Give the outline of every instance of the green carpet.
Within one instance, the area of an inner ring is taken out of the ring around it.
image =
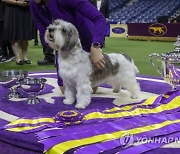
[[[116,52],[117,53],[126,53],[131,57],[133,58],[135,63],[139,69],[140,73],[141,74],[157,76],[160,76],[152,66],[149,61],[149,55],[154,52],[159,53],[157,54],[165,53],[171,51],[173,51],[174,47],[173,42],[148,41],[130,40],[123,38],[114,38],[110,37],[112,38],[106,38],[106,41],[105,48],[103,48],[103,52],[106,53]],[[23,66],[16,65],[15,61],[13,61],[8,63],[4,63],[0,64],[0,70],[20,69],[30,71],[38,71],[51,70],[55,70],[55,67],[52,65],[42,66],[38,66],[37,63],[38,60],[42,60],[44,56],[43,57],[42,47],[41,45],[35,46],[33,46],[33,41],[29,41],[29,45],[28,58],[32,60],[32,64],[30,65],[21,65]],[[160,67],[161,62],[156,62],[158,63]]]

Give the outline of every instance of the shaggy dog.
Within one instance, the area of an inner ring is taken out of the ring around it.
[[[109,54],[104,54],[105,64],[105,68],[100,70],[93,66],[90,58],[90,54],[82,49],[80,41],[78,32],[74,25],[71,24],[62,20],[55,20],[52,24],[48,26],[45,35],[45,40],[50,47],[58,51],[58,60],[59,74],[63,80],[63,84],[65,88],[65,98],[63,101],[64,104],[72,104],[76,101],[76,108],[83,109],[87,107],[91,101],[92,87],[95,87],[103,83],[109,84],[113,86],[113,92],[119,93],[121,86],[127,90],[131,93],[131,98],[138,99],[138,93],[140,90],[139,85],[136,80],[136,73],[139,72],[132,59],[124,54],[119,54],[115,53]]]

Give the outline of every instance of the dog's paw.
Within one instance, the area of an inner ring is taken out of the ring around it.
[[[85,109],[86,107],[86,105],[84,104],[77,103],[75,107],[79,109]]]
[[[66,99],[64,99],[63,102],[64,104],[69,105],[73,104],[74,102],[74,100]]]
[[[136,95],[131,95],[131,98],[134,99],[138,99],[138,96]]]

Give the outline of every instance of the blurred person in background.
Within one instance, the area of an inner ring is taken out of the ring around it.
[[[3,24],[4,16],[5,4],[1,1],[3,0],[0,0],[0,63],[9,62],[13,59],[14,59],[14,54],[11,46],[11,42],[8,40],[4,40],[3,35]]]
[[[103,14],[106,19],[106,28],[104,34],[105,36],[109,36],[110,35],[110,31],[109,16],[109,0],[90,0],[90,1],[97,9],[99,11]],[[105,47],[105,41],[103,46]]]
[[[4,20],[4,36],[6,40],[11,40],[12,44],[12,46],[15,56],[17,65],[29,64],[33,63],[29,60],[27,56],[28,48],[28,40],[34,39],[35,29],[35,25],[33,21],[32,17],[29,10],[29,2],[26,0],[2,0],[6,5],[5,9]],[[20,49],[22,52],[22,58],[21,60],[20,53]]]
[[[55,63],[55,59],[54,50],[47,45],[44,45],[42,41],[41,40],[43,48],[44,59],[42,60],[40,60],[36,63],[41,66],[42,64],[42,66],[45,65],[54,65]]]
[[[54,50],[50,48],[50,47],[43,44],[41,40],[42,47],[43,45],[43,49],[44,59],[42,60],[38,60],[37,64],[41,66],[46,65],[54,65],[55,63],[55,61]],[[37,46],[39,42],[38,39],[38,35],[39,37],[38,32],[37,26],[35,26],[35,33],[34,46]]]
[[[109,0],[90,0],[91,2],[98,10],[99,11],[103,14],[106,19],[107,23],[109,19]]]

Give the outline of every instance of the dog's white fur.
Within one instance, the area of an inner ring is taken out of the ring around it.
[[[84,51],[81,46],[77,29],[70,23],[66,22],[62,20],[55,20],[53,24],[49,25],[46,31],[45,36],[45,40],[49,45],[51,47],[59,52],[58,55],[59,74],[62,78],[65,89],[65,98],[63,101],[64,104],[72,104],[76,101],[77,103],[75,107],[81,109],[83,109],[87,107],[91,101],[92,88],[101,84],[105,83],[109,84],[113,86],[113,92],[119,92],[121,87],[123,87],[131,93],[131,98],[138,98],[138,94],[140,90],[139,85],[136,80],[136,73],[139,72],[133,61],[128,60],[124,55],[115,53],[108,54],[106,58],[110,60],[110,64],[114,69],[116,64],[119,72],[113,73],[108,69],[106,70],[112,73],[107,74],[99,73],[93,66],[90,59],[90,53]],[[101,75],[96,77],[96,74]],[[93,78],[91,77],[93,73]]]

